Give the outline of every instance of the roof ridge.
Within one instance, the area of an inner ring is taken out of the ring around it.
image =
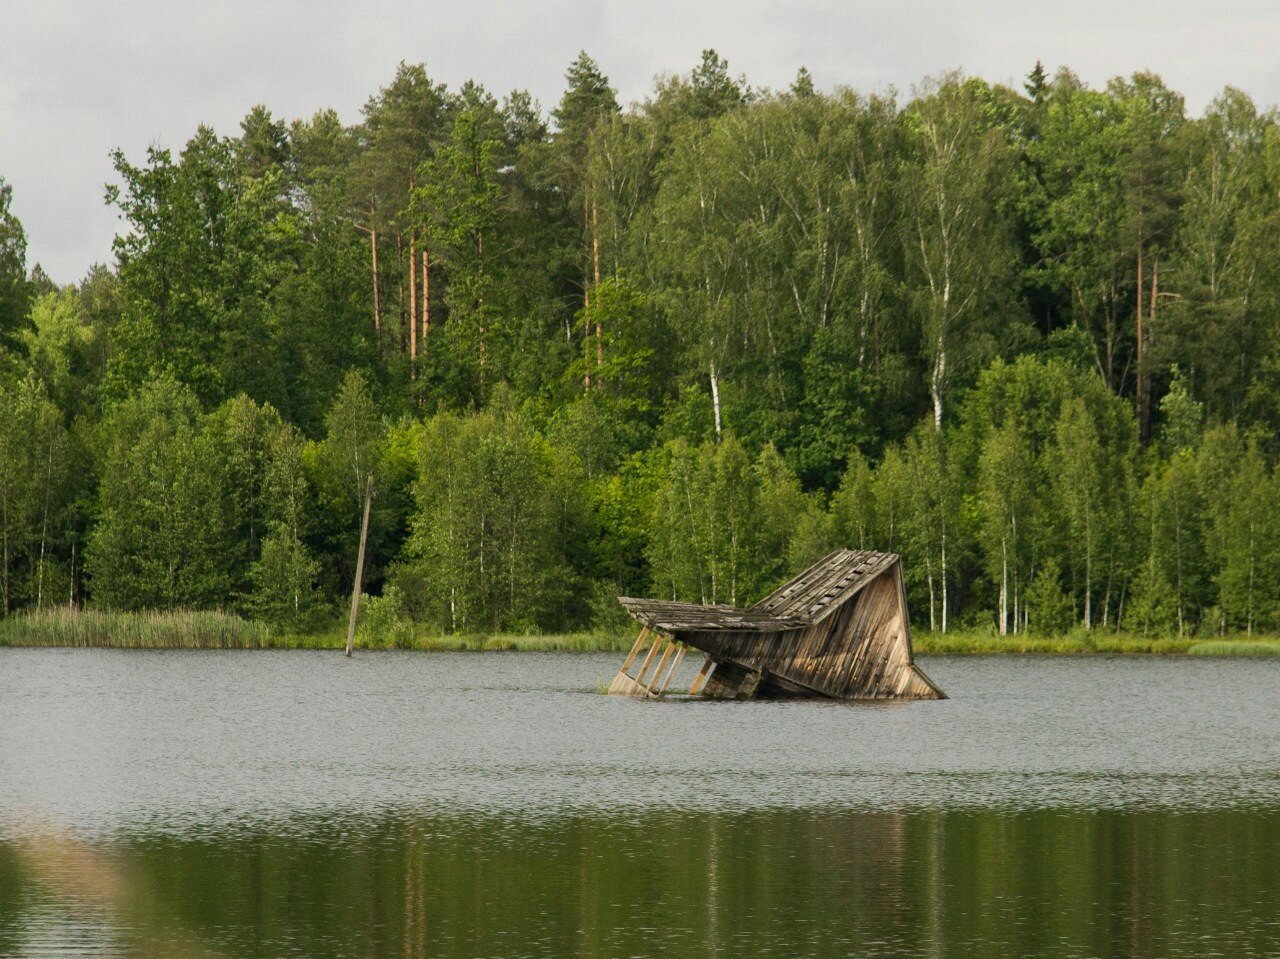
[[[779,587],[752,606],[753,610],[801,618],[810,624],[819,622],[896,562],[899,554],[869,550],[853,550],[839,547]]]

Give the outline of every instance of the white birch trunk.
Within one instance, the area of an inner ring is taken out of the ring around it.
[[[721,407],[717,373],[715,368],[714,361],[709,363],[710,383],[713,406],[715,432],[717,441],[721,440],[722,428]]]

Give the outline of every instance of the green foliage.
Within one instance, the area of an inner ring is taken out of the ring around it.
[[[904,174],[900,182],[907,263],[908,301],[920,327],[935,425],[941,428],[946,401],[957,375],[980,366],[996,353],[994,322],[999,320],[1003,340],[1014,341],[1021,338],[1007,299],[1017,258],[1009,219],[1014,155],[1003,130],[991,120],[990,90],[981,81],[950,76],[932,84],[904,113],[907,142]]]
[[[179,152],[117,153],[109,200],[123,216],[112,268],[96,267],[78,287],[60,287],[26,259],[26,237],[0,180],[0,576],[5,612],[66,603],[120,609],[236,608],[282,631],[312,629],[350,595],[364,494],[375,478],[364,586],[375,631],[397,644],[484,645],[479,633],[619,626],[618,593],[745,604],[835,546],[900,551],[914,617],[941,631],[987,623],[1011,649],[1032,633],[1082,632],[1084,646],[1119,628],[1153,637],[1248,634],[1280,627],[1280,273],[1271,254],[1280,224],[1280,127],[1275,114],[1229,88],[1194,119],[1158,77],[1140,73],[1092,90],[1068,71],[1032,70],[1022,92],[951,73],[902,98],[820,90],[803,69],[788,91],[755,90],[710,49],[688,73],[659,80],[649,99],[623,110],[602,67],[583,52],[566,71],[564,96],[548,116],[524,90],[499,98],[473,81],[453,90],[404,63],[349,127],[331,109],[289,122],[256,105],[229,138],[201,126]]]
[[[599,329],[598,349],[590,349],[572,361],[567,368],[567,381],[574,385],[589,381],[593,386],[585,395],[604,409],[617,425],[618,438],[630,448],[638,448],[646,440],[669,390],[659,353],[667,335],[658,312],[641,291],[624,276],[606,278],[593,288],[590,303],[581,311],[580,322],[585,329]]]
[[[55,595],[48,577],[73,494],[73,467],[74,445],[64,426],[61,413],[33,374],[18,382],[0,381],[0,586],[5,614],[18,605],[44,606],[60,601],[64,595]]]
[[[100,514],[89,545],[87,567],[95,597],[110,609],[133,610],[217,604],[231,589],[227,570],[222,560],[228,547],[218,511],[207,508],[219,500],[210,448],[199,435],[197,405],[191,393],[169,381],[164,381],[114,407],[102,424],[102,479],[99,495]]]
[[[760,487],[750,468],[750,462],[743,447],[730,435],[723,444],[708,442],[696,447],[677,442],[669,447],[666,474],[656,497],[649,536],[649,559],[655,582],[670,597],[704,603],[735,603],[755,589],[750,566]]]
[[[997,606],[999,629],[1002,635],[1019,631],[1019,610],[1034,608],[1042,597],[1033,595],[1038,581],[1030,581],[1037,555],[1043,548],[1040,531],[1043,507],[1037,488],[1038,477],[1030,446],[1014,418],[1010,417],[1003,426],[988,433],[979,453],[979,477],[977,493],[980,537],[988,575],[998,590]],[[1058,573],[1056,565],[1051,565],[1052,575],[1056,583]],[[1040,573],[1043,577],[1050,567]]]
[[[1096,426],[1079,399],[1064,402],[1049,455],[1054,505],[1068,544],[1067,552],[1073,581],[1081,598],[1082,617],[1086,627],[1093,625],[1092,606],[1101,551],[1107,538],[1105,525],[1110,517],[1104,498],[1108,489],[1106,451],[1099,441]]]
[[[876,480],[880,474],[874,474],[868,460],[856,449],[848,457],[846,470],[831,503],[831,518],[834,538],[852,548],[871,549],[882,532],[892,538],[895,499],[886,496],[882,512],[878,510]],[[886,456],[891,475],[894,458]],[[888,528],[878,527],[877,520]]]
[[[616,93],[596,62],[585,51],[581,52],[565,73],[566,89],[559,105],[553,112],[552,116],[556,124],[556,147],[560,156],[562,180],[570,190],[582,190],[582,171],[587,159],[590,138],[594,130],[618,111]]]
[[[323,490],[336,500],[341,500],[348,512],[358,512],[364,500],[366,487],[371,477],[376,481],[381,459],[382,423],[365,378],[358,371],[349,371],[344,379],[340,390],[325,418],[325,439],[318,452],[316,470],[323,478]]]
[[[1207,540],[1214,562],[1222,631],[1241,629],[1250,635],[1259,627],[1274,628],[1280,608],[1280,516],[1276,509],[1280,496],[1277,477],[1267,466],[1256,446],[1249,443],[1224,470],[1213,470],[1214,448],[1207,443],[1201,461],[1201,472],[1206,473],[1205,494],[1208,516]],[[1214,472],[1223,474],[1219,486],[1210,479]]]
[[[89,544],[86,564],[95,598],[113,609],[130,610],[182,607],[210,608],[233,603],[258,609],[265,617],[280,621],[286,597],[291,597],[296,616],[315,605],[309,591],[315,567],[299,540],[304,490],[296,434],[281,422],[275,410],[240,396],[201,416],[192,394],[169,381],[164,381],[114,406],[103,422],[100,440],[104,474],[99,492],[100,513]]]
[[[0,345],[10,341],[25,323],[29,296],[25,274],[26,254],[26,235],[21,223],[11,210],[12,196],[12,187],[0,176]]]
[[[1143,635],[1165,635],[1178,629],[1178,609],[1177,596],[1164,573],[1153,550],[1134,575],[1130,602],[1126,622]]]
[[[648,532],[648,557],[655,587],[672,598],[697,602],[744,604],[760,597],[790,573],[795,558],[811,556],[826,544],[825,522],[813,518],[821,509],[804,494],[795,475],[772,447],[766,447],[753,464],[742,446],[731,433],[720,444],[709,440],[696,448],[682,442],[671,443],[664,452],[665,466],[653,494]]]
[[[81,314],[79,297],[75,290],[68,289],[42,295],[32,302],[29,315],[30,327],[21,333],[20,340],[26,351],[32,369],[61,410],[78,411],[82,404],[81,392],[88,377],[96,333]]]
[[[581,496],[571,487],[579,481],[574,470],[562,468],[562,457],[507,400],[482,413],[463,416],[442,412],[427,422],[421,436],[413,494],[416,508],[406,554],[430,621],[450,631],[511,629],[555,624],[571,599],[572,573],[565,560],[579,519],[574,513]]]
[[[370,648],[408,648],[412,646],[413,626],[406,616],[400,590],[396,585],[386,586],[381,596],[362,596],[358,634],[362,646]]]
[[[847,450],[869,445],[875,435],[868,420],[872,404],[868,371],[843,362],[844,358],[856,354],[855,332],[847,326],[820,328],[815,334],[812,346],[805,358],[805,398],[801,410],[802,420],[793,457],[801,473],[815,485],[830,488],[835,484]]]
[[[1051,559],[1038,571],[1027,590],[1026,601],[1029,613],[1028,617],[1031,628],[1041,635],[1056,636],[1067,632],[1076,623],[1071,598],[1061,587],[1061,574],[1057,562]]]
[[[1203,406],[1191,394],[1188,382],[1175,363],[1171,371],[1172,379],[1169,390],[1161,401],[1160,410],[1164,419],[1162,442],[1166,451],[1171,454],[1181,451],[1193,450],[1198,447],[1203,423]]]
[[[314,623],[322,601],[315,588],[320,565],[310,554],[306,546],[285,523],[272,524],[262,542],[259,557],[249,569],[253,590],[249,605],[256,617],[279,628],[298,630],[305,629]]]

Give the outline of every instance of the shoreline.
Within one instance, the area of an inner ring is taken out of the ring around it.
[[[1158,638],[1122,633],[1077,630],[1065,636],[1053,637],[1021,634],[1003,637],[988,633],[958,632],[943,634],[923,632],[912,635],[913,654],[925,656],[952,655],[1151,656],[1176,657],[1188,656],[1274,658],[1280,657],[1280,636],[1216,636]]]
[[[133,613],[59,608],[0,618],[0,648],[241,649],[295,649],[342,650],[346,644],[346,629],[336,623],[305,632],[280,631],[229,612],[184,610]],[[1063,636],[1018,635],[1001,637],[990,631],[972,629],[938,633],[921,630],[912,636],[913,653],[922,656],[963,655],[1053,655],[1057,656],[1126,655],[1165,656],[1280,657],[1280,636],[1192,636],[1161,638],[1121,632],[1077,629]],[[413,651],[627,652],[634,643],[635,630],[626,627],[567,633],[443,633],[415,632],[409,624],[402,624],[380,642],[365,628],[356,635],[357,650],[399,649]]]
[[[959,632],[944,634],[921,632],[912,636],[913,653],[918,656],[1094,656],[1225,657],[1280,658],[1280,637],[1208,637],[1154,638],[1112,633],[1079,633],[1063,637],[1019,636],[1005,637],[985,633]],[[104,628],[76,629],[54,628],[13,618],[0,621],[0,649],[37,648],[71,648],[249,650],[343,650],[346,632],[335,630],[299,634],[277,633],[252,623],[244,630],[202,630],[189,624],[130,623],[136,628],[115,629],[119,622],[93,624]],[[625,653],[635,641],[630,631],[624,633],[594,632],[560,634],[439,634],[399,637],[397,642],[383,643],[369,642],[367,637],[357,637],[356,651],[400,650],[418,652],[512,652]]]

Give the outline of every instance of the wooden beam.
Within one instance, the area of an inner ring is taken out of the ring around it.
[[[637,696],[644,694],[644,689],[628,672],[640,654],[650,642],[652,634],[650,629],[646,626],[641,631],[626,660],[615,676],[607,690],[608,694]],[[651,644],[656,648],[657,642]]]
[[[697,695],[701,692],[704,685],[714,667],[714,662],[709,655],[705,660],[699,672],[690,687],[688,693],[690,695]]]
[[[673,675],[686,654],[687,647],[682,643],[677,645],[677,651],[673,660],[660,684],[658,684],[656,691],[657,696],[663,695],[669,685]]]
[[[662,657],[659,660],[652,677],[646,685],[644,673],[639,678],[640,683],[647,686],[651,692],[658,685],[658,681],[662,674],[665,665],[675,649],[675,645],[673,641],[668,640],[665,646]]]
[[[625,673],[630,669],[650,634],[650,628],[645,625],[640,632],[638,637],[620,671]]]
[[[656,638],[643,662],[639,672],[636,678],[637,682],[643,683],[644,678],[651,664],[658,649],[662,644],[664,637],[658,633]]]

